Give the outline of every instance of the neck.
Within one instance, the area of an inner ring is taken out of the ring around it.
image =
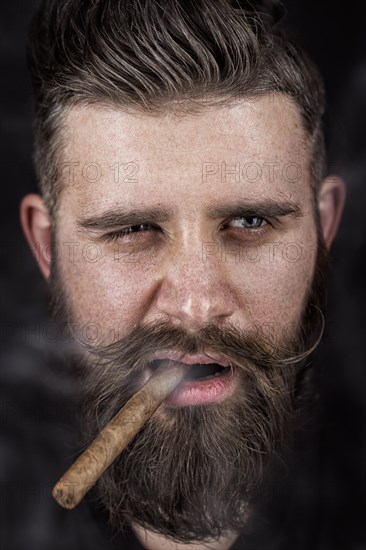
[[[239,535],[238,533],[232,533],[219,539],[211,540],[207,540],[207,542],[187,543],[176,542],[171,539],[147,530],[133,523],[131,525],[134,532],[141,543],[147,550],[225,550],[229,550]]]

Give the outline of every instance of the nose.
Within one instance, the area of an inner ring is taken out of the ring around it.
[[[228,282],[225,268],[219,256],[204,260],[201,248],[197,246],[194,251],[175,250],[174,258],[166,260],[160,285],[157,292],[156,305],[159,315],[164,317],[168,316],[170,321],[184,326],[188,329],[197,330],[210,323],[221,323],[226,319],[232,316],[236,310],[236,303],[234,294]]]

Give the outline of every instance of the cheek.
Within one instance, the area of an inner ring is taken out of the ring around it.
[[[272,243],[253,248],[247,248],[241,253],[239,262],[231,265],[231,269],[235,276],[235,287],[241,306],[240,310],[246,313],[245,322],[253,325],[270,326],[276,327],[280,324],[283,328],[289,325],[297,324],[312,281],[316,254],[315,239],[309,240],[295,240]]]
[[[59,262],[60,270],[74,319],[84,325],[90,323],[98,323],[100,331],[107,334],[117,329],[122,334],[129,330],[133,324],[139,322],[149,297],[150,289],[158,266],[156,257],[142,262],[135,259],[127,254],[122,255],[107,251],[102,246],[80,243],[72,257]]]

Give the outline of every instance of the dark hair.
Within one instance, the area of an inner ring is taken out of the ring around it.
[[[268,13],[253,6],[250,2],[230,0],[169,0],[162,2],[146,0],[46,0],[41,3],[34,19],[30,35],[28,51],[34,94],[35,130],[35,162],[41,191],[51,214],[55,213],[61,185],[58,169],[62,147],[62,124],[65,107],[79,103],[103,103],[155,115],[171,109],[190,112],[202,109],[208,104],[230,104],[240,99],[271,93],[280,93],[290,97],[298,107],[308,139],[311,157],[311,171],[314,190],[324,174],[325,160],[322,120],[325,100],[322,81],[316,68],[303,51],[280,27]]]

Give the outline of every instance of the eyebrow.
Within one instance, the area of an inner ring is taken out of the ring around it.
[[[124,226],[133,226],[147,223],[156,224],[167,222],[171,220],[176,211],[174,208],[152,208],[127,210],[123,208],[117,208],[97,215],[78,220],[77,224],[80,229],[103,230]],[[252,201],[244,200],[230,204],[214,206],[209,206],[206,210],[207,216],[211,219],[247,217],[255,216],[262,217],[278,217],[292,214],[298,217],[302,215],[300,207],[294,201],[280,201],[268,199],[263,201]]]
[[[174,212],[174,208],[152,208],[127,210],[123,208],[118,208],[97,215],[78,220],[77,223],[78,227],[85,229],[92,229],[99,230],[108,229],[119,226],[130,226],[139,225],[145,223],[163,223],[169,221],[173,216]]]
[[[214,219],[223,218],[250,217],[254,216],[271,218],[292,215],[298,217],[302,216],[302,212],[298,204],[290,200],[281,201],[270,199],[266,199],[261,201],[252,201],[246,200],[227,205],[209,206],[206,211],[209,218]]]

